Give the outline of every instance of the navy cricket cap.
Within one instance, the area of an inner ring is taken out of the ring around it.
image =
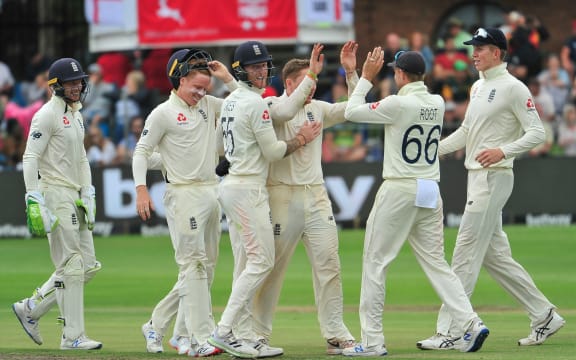
[[[472,39],[464,42],[464,44],[469,45],[492,45],[496,46],[501,49],[507,50],[507,40],[504,34],[500,29],[496,28],[479,28],[474,34]]]
[[[395,54],[394,62],[388,64],[388,66],[395,67],[399,68],[405,72],[418,75],[422,75],[425,73],[426,67],[423,56],[419,52],[415,51],[400,51]]]

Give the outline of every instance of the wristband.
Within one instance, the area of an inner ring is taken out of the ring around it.
[[[307,76],[309,76],[312,80],[317,81],[318,81],[318,77],[317,74],[316,74],[310,70],[309,70],[307,74]]]

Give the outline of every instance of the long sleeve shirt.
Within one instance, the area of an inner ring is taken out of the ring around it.
[[[142,135],[135,148],[133,160],[133,173],[136,186],[146,184],[146,174],[148,167],[148,160],[155,150],[160,154],[167,181],[173,184],[207,183],[216,182],[215,167],[218,161],[216,142],[216,123],[219,118],[222,99],[208,95],[204,97],[194,106],[190,106],[173,91],[167,100],[159,105],[151,112],[146,121]]]
[[[426,179],[439,181],[440,176],[437,152],[445,108],[444,101],[440,95],[430,94],[422,81],[408,83],[401,88],[397,95],[391,95],[377,102],[367,104],[365,98],[372,85],[367,79],[361,78],[348,103],[345,113],[346,120],[357,122],[379,124],[384,124],[384,150],[383,171],[382,175],[384,179]]]
[[[514,157],[533,148],[545,140],[545,131],[534,104],[531,93],[525,85],[509,73],[506,68],[506,62],[480,73],[480,79],[475,82],[471,89],[470,101],[462,125],[452,134],[440,142],[439,154],[443,155],[466,147],[465,167],[469,170],[484,169],[475,159],[479,152],[486,149],[499,148],[503,151],[505,158],[489,167],[496,168],[512,168]]]
[[[80,110],[83,106],[79,102],[69,105],[60,97],[54,95],[33,117],[26,147],[23,157],[23,172],[26,191],[36,191],[40,190],[40,184],[61,186],[71,188],[78,191],[83,187],[91,185],[91,173],[84,145],[85,128]],[[40,174],[41,181],[37,178]]]

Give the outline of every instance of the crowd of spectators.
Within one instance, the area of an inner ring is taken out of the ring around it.
[[[168,96],[170,89],[165,73],[166,63],[174,49],[157,49],[144,51],[102,53],[86,68],[90,78],[90,90],[84,101],[82,110],[87,132],[85,143],[89,160],[93,166],[104,166],[130,164],[133,150],[143,128],[146,117],[153,108]],[[544,52],[541,45],[550,37],[546,28],[535,16],[525,16],[517,11],[511,11],[501,28],[509,39],[508,67],[511,73],[526,83],[533,94],[536,107],[547,131],[547,141],[525,156],[533,157],[564,156],[576,156],[576,19],[572,24],[571,34],[559,51]],[[417,50],[425,57],[427,71],[426,82],[432,92],[441,94],[447,102],[442,136],[446,136],[458,128],[465,114],[471,85],[479,77],[471,62],[471,47],[463,44],[476,29],[466,29],[458,18],[450,18],[443,33],[434,45],[430,44],[427,34],[416,31],[409,34],[388,33],[385,45],[385,64],[392,62],[395,54],[401,50]],[[20,170],[31,120],[34,114],[51,95],[46,83],[51,59],[37,53],[26,70],[25,78],[18,81],[12,76],[9,65],[0,61],[0,170]],[[381,127],[343,123],[324,132],[323,162],[382,161],[383,135]],[[317,98],[331,102],[346,101],[348,91],[343,72],[340,68],[333,76],[330,88],[316,94]],[[391,67],[384,66],[368,100],[374,101],[396,92]],[[277,80],[265,94],[277,94],[283,91],[281,83]],[[214,82],[211,93],[216,96],[225,96],[222,85]],[[464,153],[458,152],[451,157],[463,159]]]

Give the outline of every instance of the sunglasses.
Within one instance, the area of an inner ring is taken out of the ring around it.
[[[488,33],[484,28],[478,28],[474,34],[474,38],[479,37],[486,39],[492,39],[493,41],[497,41],[493,38],[493,36]]]
[[[405,52],[406,51],[403,50],[399,51],[395,54],[394,59],[395,63],[398,60],[401,55],[405,53]]]

